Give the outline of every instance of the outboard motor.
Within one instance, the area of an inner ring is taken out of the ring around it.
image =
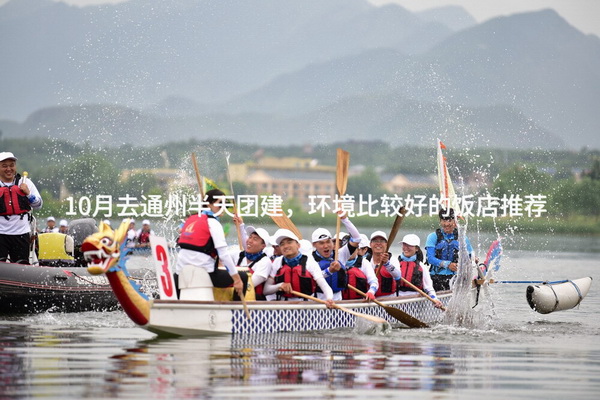
[[[81,246],[86,238],[92,234],[98,232],[98,228],[96,225],[96,221],[92,218],[84,218],[73,220],[69,223],[68,229],[68,233],[74,240],[74,256],[77,266],[85,267],[87,266],[82,252],[81,251]]]

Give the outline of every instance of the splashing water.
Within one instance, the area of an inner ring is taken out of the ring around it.
[[[489,324],[488,312],[488,308],[482,305],[492,304],[487,289],[481,290],[479,294],[479,299],[475,299],[477,289],[472,287],[473,277],[473,265],[467,249],[466,238],[467,224],[462,225],[458,225],[459,247],[459,257],[458,268],[453,287],[453,296],[448,305],[447,310],[444,316],[443,323],[449,325],[471,328],[482,328]],[[473,308],[475,301],[483,306]]]

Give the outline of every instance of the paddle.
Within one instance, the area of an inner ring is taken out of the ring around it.
[[[380,306],[391,316],[406,325],[412,328],[424,328],[429,327],[427,324],[413,317],[409,314],[399,309],[394,307],[388,306],[382,303],[375,299],[371,301]],[[348,285],[348,289],[349,288],[364,297],[366,297],[366,294],[358,289],[351,285]]]
[[[272,214],[270,215],[274,223],[280,228],[289,230],[296,234],[299,239],[302,239],[302,235],[298,229],[288,216],[280,209],[278,215]]]
[[[338,309],[356,316],[357,317],[363,318],[373,323],[384,324],[388,322],[386,320],[379,317],[369,315],[356,312],[352,310],[346,308],[334,303],[334,308]],[[303,293],[291,290],[291,293],[298,297],[300,297],[320,303],[327,304],[326,301]]]
[[[191,153],[191,157],[193,166],[195,171],[195,174],[199,190],[202,200],[204,200],[203,183],[202,185],[201,177],[198,166],[195,153]]]
[[[404,278],[402,276],[401,279],[405,284],[409,285],[412,289],[416,291],[422,296],[426,298],[434,304],[437,304],[437,302],[427,294],[416,286]],[[446,311],[446,308],[443,305],[439,308],[443,311]]]
[[[349,160],[350,156],[348,152],[340,148],[337,149],[336,174],[336,185],[338,193],[340,198],[344,196],[346,191],[348,178]],[[336,223],[335,250],[335,256],[337,261],[339,257],[339,242],[340,244],[339,236],[341,228],[341,218],[338,214]]]

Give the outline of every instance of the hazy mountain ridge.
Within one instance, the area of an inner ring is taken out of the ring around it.
[[[202,2],[138,0],[111,6],[77,8],[44,0],[13,0],[0,8],[0,54],[10,54],[0,64],[6,75],[0,76],[0,117],[15,119],[32,114],[22,125],[0,120],[3,136],[60,135],[80,140],[98,133],[107,141],[140,143],[140,137],[155,142],[191,137],[284,142],[289,139],[323,141],[379,137],[391,142],[414,143],[434,135],[493,144],[551,147],[589,145],[600,148],[600,120],[595,109],[600,101],[600,38],[581,34],[551,10],[499,18],[477,25],[460,7],[415,14],[397,6],[375,7],[363,0],[309,0],[297,1],[259,0],[207,0]],[[31,111],[56,104],[41,115]],[[441,23],[458,19],[451,29]]]

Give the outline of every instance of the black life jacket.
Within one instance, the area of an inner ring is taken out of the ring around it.
[[[256,299],[259,300],[266,300],[266,298],[264,294],[264,283],[263,283],[259,285],[255,287],[254,287]],[[247,265],[247,267],[250,272],[250,273],[254,273],[253,268],[254,265],[263,258],[266,257],[266,253],[262,253],[260,257],[256,260],[252,261],[251,263]],[[241,251],[239,255],[239,258],[236,265],[240,267],[241,263],[245,257],[245,251]]]

